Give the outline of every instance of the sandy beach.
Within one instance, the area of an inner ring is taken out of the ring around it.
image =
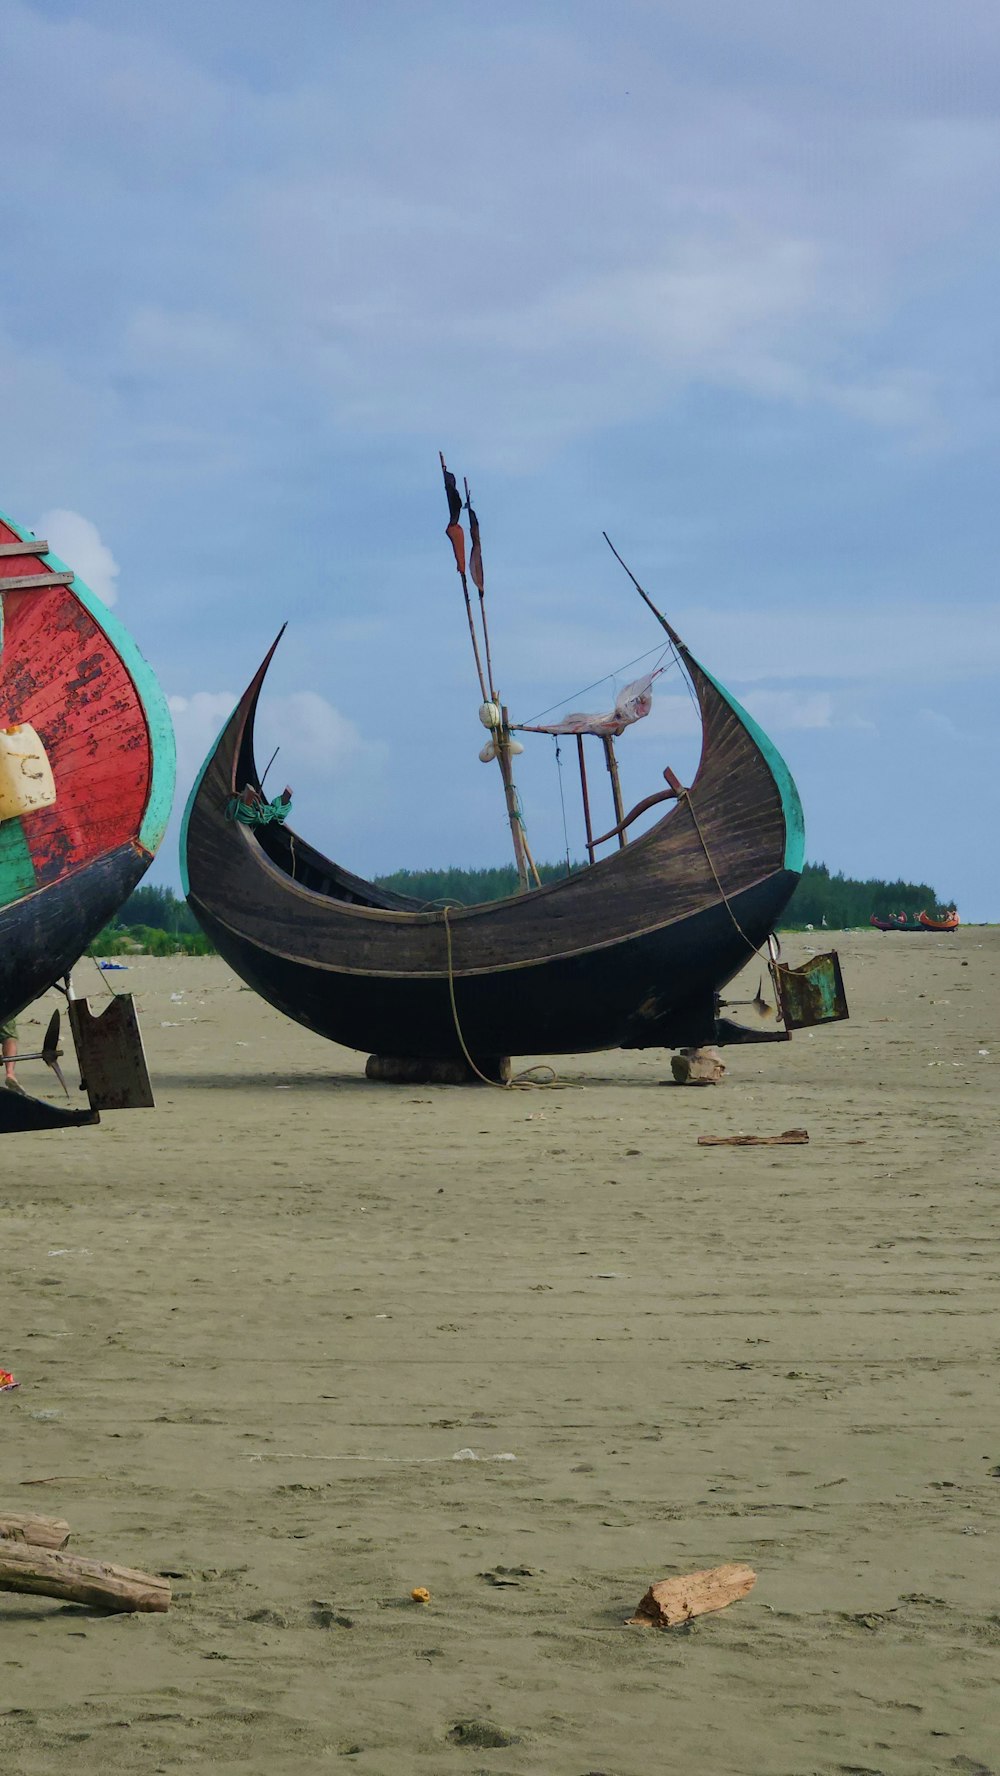
[[[968,928],[949,938],[822,934],[841,949],[852,1021],[775,1046],[726,1051],[730,1074],[718,1089],[676,1089],[663,1053],[561,1059],[556,1090],[393,1088],[365,1082],[362,1057],[326,1044],[268,1009],[216,959],[143,959],[104,980],[82,963],[77,989],[136,991],[159,1105],[71,1133],[10,1138],[4,1146],[5,1289],[0,1361],[22,1384],[1,1400],[5,1505],[69,1518],[75,1552],[176,1575],[169,1616],[107,1617],[40,1598],[3,1596],[0,1764],[7,1776],[203,1769],[227,1776],[297,1776],[329,1768],[379,1776],[704,1772],[706,1776],[915,1776],[1000,1771],[997,1348],[1000,929]],[[727,1561],[749,1561],[759,1578],[747,1600],[671,1634],[622,1626],[651,1580]],[[771,1133],[805,1126],[808,1147],[699,1149],[698,1134]],[[47,1000],[21,1020],[22,1046],[43,1028]],[[44,1067],[24,1067],[25,1086],[49,1093]],[[822,942],[785,940],[793,962]]]

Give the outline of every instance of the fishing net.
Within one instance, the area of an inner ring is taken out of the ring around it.
[[[653,671],[628,684],[618,693],[613,710],[603,714],[573,712],[557,723],[531,726],[529,731],[553,735],[579,735],[618,736],[629,726],[648,715],[652,706],[652,683],[658,672]]]

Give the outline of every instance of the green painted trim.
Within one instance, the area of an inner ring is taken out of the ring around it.
[[[805,843],[804,816],[800,796],[787,764],[774,744],[754,719],[719,681],[698,662],[700,669],[730,707],[751,736],[768,765],[780,796],[786,829],[784,868],[800,874],[804,865]]]
[[[203,780],[223,735],[232,718],[230,714],[202,763],[188,797],[183,814],[179,838],[179,860],[182,890],[186,898],[190,895],[189,875],[187,865],[187,841],[188,827],[194,804]]]
[[[176,773],[176,754],[173,727],[166,698],[154,673],[129,632],[75,573],[69,590],[78,598],[110,641],[132,679],[140,699],[150,736],[152,761],[151,782],[138,840],[151,856],[155,853],[163,837],[173,804]],[[11,518],[0,511],[0,520],[28,544],[37,541],[32,532],[21,527]],[[53,552],[40,557],[54,572],[73,572]]]
[[[16,817],[0,822],[0,906],[6,907],[33,891],[36,886],[35,869],[21,819]]]

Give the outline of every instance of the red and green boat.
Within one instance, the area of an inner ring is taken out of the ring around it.
[[[930,932],[939,934],[953,932],[958,929],[960,922],[957,912],[949,912],[940,917],[932,917],[922,910],[915,919],[907,914],[891,915],[881,917],[873,913],[870,917],[870,924],[875,928],[885,932],[907,932],[911,933]]]
[[[154,674],[124,626],[43,541],[0,512],[0,1022],[11,1017],[65,976],[136,886],[150,864],[163,835],[172,804],[175,769],[173,731],[165,698]],[[0,1128],[6,1125],[7,1100],[16,1096],[0,1090]]]

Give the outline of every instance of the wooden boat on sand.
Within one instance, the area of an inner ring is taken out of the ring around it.
[[[266,803],[255,759],[253,726],[275,641],[203,766],[188,803],[181,836],[182,873],[188,900],[200,924],[235,971],[277,1009],[333,1041],[370,1053],[372,1077],[417,1078],[421,1067],[464,1065],[485,1078],[504,1078],[508,1056],[629,1048],[697,1046],[728,1040],[783,1039],[792,1026],[847,1015],[835,956],[825,976],[771,968],[780,998],[785,976],[785,1031],[749,1032],[720,1017],[719,991],[768,940],[803,868],[804,827],[799,796],[784,760],[750,715],[691,653],[635,581],[696,697],[704,730],[700,765],[689,788],[666,769],[667,786],[623,813],[612,739],[649,711],[651,675],[620,693],[612,712],[521,732],[573,733],[578,744],[590,866],[541,886],[528,845],[510,761],[522,749],[495,691],[486,616],[479,528],[466,483],[464,503],[442,458],[450,521],[447,531],[460,575],[483,701],[479,716],[492,735],[479,757],[500,766],[522,892],[474,907],[429,905],[364,880],[316,850],[287,825],[288,795]],[[599,839],[592,834],[583,755],[583,734],[601,738],[615,793],[616,825]],[[478,589],[483,648],[479,647],[467,579],[462,510],[467,511],[472,549],[467,573]],[[631,841],[627,832],[642,813],[667,800],[675,805]],[[620,848],[598,859],[596,847],[611,840]]]
[[[188,805],[181,842],[185,890],[198,922],[236,972],[278,1009],[333,1041],[384,1056],[445,1059],[462,1056],[462,1040],[479,1065],[502,1056],[705,1043],[718,1040],[715,995],[767,939],[800,877],[804,843],[801,804],[787,767],[758,726],[677,639],[702,711],[704,747],[697,775],[671,812],[628,846],[563,880],[480,907],[432,908],[362,880],[322,855],[279,820],[258,826],[232,818],[232,804],[248,790],[262,794],[254,754],[254,716],[273,647],[252,680],[203,768]]]
[[[174,736],[166,703],[156,679],[126,629],[78,577],[48,550],[48,545],[0,513],[0,1021],[10,1018],[65,976],[132,891],[152,861],[169,817],[174,785]],[[0,1130],[96,1119],[93,1112],[60,1111],[0,1089]]]

